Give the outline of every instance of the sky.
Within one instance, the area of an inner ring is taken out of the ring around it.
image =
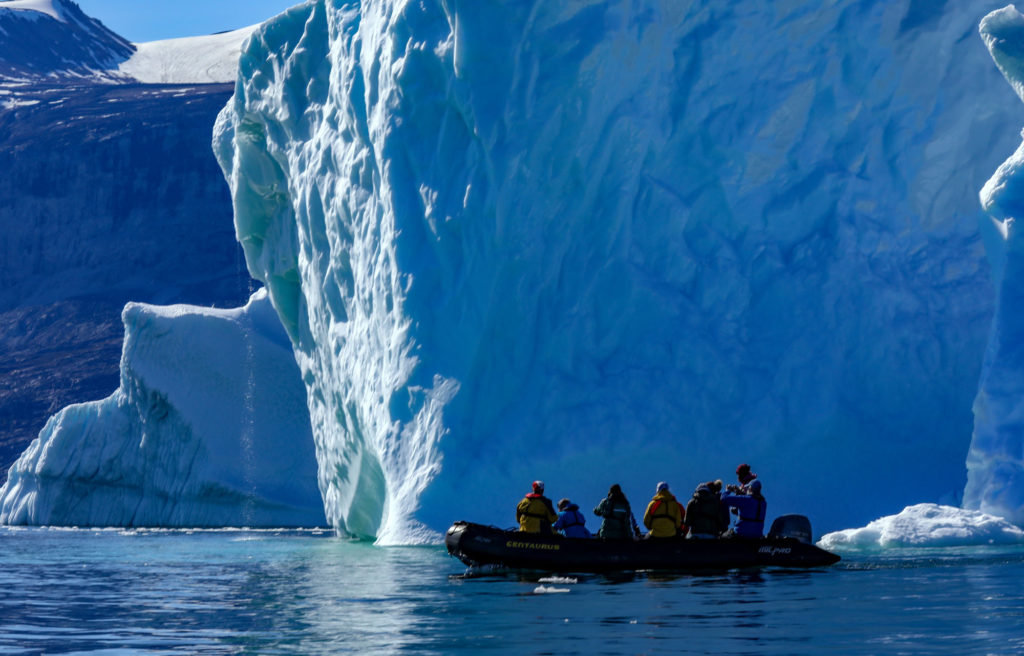
[[[236,29],[259,23],[297,4],[301,4],[303,0],[178,0],[171,2],[164,0],[75,0],[84,13],[101,21],[106,26],[130,41],[137,43],[164,39],[203,35]]]

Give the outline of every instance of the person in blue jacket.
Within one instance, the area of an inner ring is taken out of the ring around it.
[[[582,513],[579,512],[579,506],[565,497],[558,502],[559,517],[552,527],[557,531],[562,532],[566,537],[573,538],[591,538],[592,534],[585,526],[585,519]]]
[[[761,493],[762,486],[761,481],[754,479],[746,486],[744,491],[733,485],[728,486],[729,492],[721,497],[721,501],[724,506],[732,509],[732,513],[737,515],[737,521],[730,534],[737,537],[746,538],[762,538],[766,511],[766,502]]]

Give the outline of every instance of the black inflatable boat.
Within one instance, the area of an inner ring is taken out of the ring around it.
[[[582,539],[505,530],[496,527],[458,521],[448,530],[445,541],[448,553],[470,566],[494,565],[515,569],[526,569],[559,572],[595,572],[641,570],[676,570],[725,569],[772,566],[795,568],[829,566],[839,561],[840,557],[811,544],[810,522],[801,515],[789,515],[777,518],[768,537],[760,539],[725,538],[719,539],[694,539],[674,538],[623,540]]]

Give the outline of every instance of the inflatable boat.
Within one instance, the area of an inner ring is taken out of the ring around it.
[[[788,515],[776,519],[768,536],[760,539],[724,538],[714,539],[654,538],[631,540],[586,539],[528,533],[461,521],[455,522],[447,532],[445,541],[448,553],[471,567],[489,565],[511,568],[560,572],[597,572],[643,570],[724,570],[737,568],[766,567],[804,568],[828,566],[840,561],[840,557],[812,544],[809,520],[799,515]]]

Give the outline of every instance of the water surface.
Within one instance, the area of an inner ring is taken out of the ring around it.
[[[381,548],[339,539],[327,533],[272,531],[156,531],[0,529],[0,654],[73,653],[445,654],[472,653],[545,654],[656,654],[701,653],[758,654],[988,654],[1024,654],[1024,548],[933,549],[882,554],[847,555],[837,566],[809,571],[770,570],[691,574],[582,575],[542,580],[543,574],[496,572],[472,573],[438,547]]]

